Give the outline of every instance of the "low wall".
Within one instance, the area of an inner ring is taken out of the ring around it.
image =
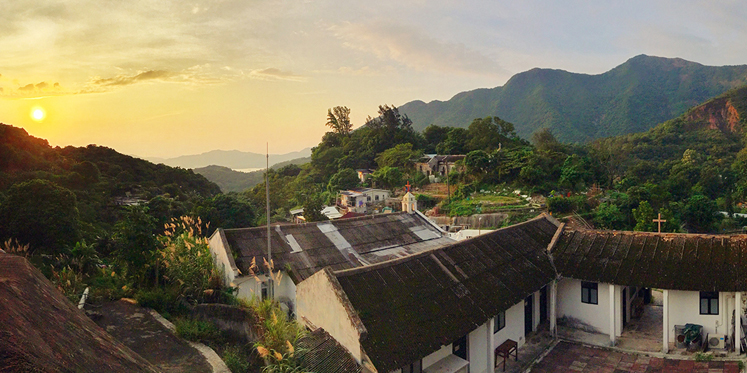
[[[231,338],[252,343],[258,341],[258,333],[254,327],[255,323],[253,314],[249,311],[240,307],[221,304],[199,304],[192,309],[192,317],[196,319],[211,322],[221,331]]]

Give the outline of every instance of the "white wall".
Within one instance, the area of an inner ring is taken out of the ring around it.
[[[453,350],[452,344],[448,344],[450,345],[442,346],[438,351],[434,352],[422,359],[422,369],[424,370],[440,360],[452,354]]]
[[[495,334],[494,332],[494,346],[498,346],[508,339],[516,340],[520,348],[525,342],[524,325],[524,302],[522,301],[508,309],[506,312],[506,326]]]
[[[489,323],[480,326],[476,329],[469,333],[468,340],[468,350],[469,372],[472,373],[486,373],[487,369],[487,332],[492,333],[492,330],[488,331],[488,327]]]
[[[224,280],[225,284],[228,285],[233,282],[236,276],[238,276],[238,271],[229,248],[228,249],[228,244],[222,229],[217,229],[209,239],[209,247],[217,268],[223,272]]]
[[[340,289],[333,286],[332,281],[336,281],[326,271],[322,270],[298,284],[296,297],[297,313],[298,319],[304,322],[310,322],[314,326],[323,328],[337,341],[351,352],[356,361],[360,363],[362,358],[362,352],[360,344],[360,334],[357,324],[360,320],[354,315],[349,314],[342,300],[346,298]]]
[[[267,275],[258,275],[257,278],[249,276],[241,276],[232,281],[238,286],[239,290],[237,297],[241,299],[249,300],[254,296],[261,297],[261,283],[267,281]],[[295,308],[296,296],[296,286],[286,272],[281,271],[280,282],[274,282],[275,299],[279,301],[289,301]]]
[[[598,283],[598,304],[594,305],[581,302],[581,281],[576,279],[564,278],[558,282],[557,291],[557,317],[560,318],[565,316],[575,318],[596,329],[597,332],[602,333],[609,334],[610,329],[609,300],[609,285],[604,283]],[[617,289],[615,294],[621,294]]]
[[[681,291],[669,290],[669,325],[668,329],[671,341],[675,341],[674,325],[684,325],[688,323],[703,325],[704,339],[706,333],[715,334],[715,333],[733,335],[733,328],[731,325],[731,315],[734,308],[734,293],[724,292],[719,293],[719,315],[700,315],[700,293],[697,291]],[[716,321],[720,324],[716,332]]]

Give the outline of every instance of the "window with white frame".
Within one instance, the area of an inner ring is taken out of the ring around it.
[[[581,299],[582,303],[593,304],[598,304],[598,283],[594,282],[590,282],[582,281],[581,286]]]
[[[700,315],[719,315],[719,292],[706,292],[700,291]]]
[[[494,333],[496,333],[506,327],[505,311],[500,313],[494,317]]]

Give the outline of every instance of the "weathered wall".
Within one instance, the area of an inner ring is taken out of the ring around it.
[[[236,340],[252,343],[258,340],[256,330],[252,327],[255,323],[253,314],[249,311],[240,307],[232,306],[221,304],[199,304],[194,307],[192,311],[192,317],[199,320],[208,321],[212,323],[220,330]]]
[[[209,239],[209,247],[218,269],[223,271],[225,284],[231,284],[238,275],[238,270],[228,247],[228,244],[223,233],[222,229],[217,229]]]
[[[254,277],[246,276],[242,276],[235,279],[234,284],[238,285],[239,291],[237,295],[240,299],[250,300],[253,297],[260,297],[262,283],[267,281],[267,275],[258,275],[256,280]],[[281,271],[280,282],[274,282],[275,298],[276,299],[281,302],[288,303],[295,314],[296,286],[286,272]]]
[[[337,288],[331,281],[337,281],[325,271],[320,271],[298,284],[296,291],[296,302],[298,319],[303,322],[307,321],[317,327],[322,327],[343,346],[348,349],[356,360],[360,363],[362,356],[359,330],[349,311],[354,312],[345,305],[344,294],[341,288]]]
[[[557,314],[558,318],[565,317],[570,317],[581,321],[585,324],[594,328],[596,332],[609,334],[609,284],[598,283],[598,304],[594,305],[581,302],[581,281],[575,279],[563,278],[558,282],[557,293]]]

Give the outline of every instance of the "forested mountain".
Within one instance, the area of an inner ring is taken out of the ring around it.
[[[156,163],[162,163],[173,167],[194,168],[206,167],[212,165],[227,167],[233,169],[265,168],[267,161],[265,154],[261,154],[234,150],[230,151],[218,150],[214,150],[209,152],[193,155],[188,155],[172,158],[165,159],[161,158],[148,158],[149,161]],[[291,161],[300,158],[311,156],[311,149],[307,148],[299,151],[283,154],[270,154],[269,161],[271,166],[283,162]]]
[[[421,130],[431,124],[440,126],[467,127],[473,119],[489,116],[497,116],[514,124],[518,135],[527,139],[539,129],[549,128],[559,141],[584,143],[594,139],[645,131],[660,123],[679,116],[692,106],[747,83],[747,65],[715,67],[707,66],[677,58],[673,59],[640,55],[605,73],[597,75],[580,74],[559,70],[537,68],[513,76],[504,86],[463,92],[446,101],[433,101],[429,103],[414,100],[398,108],[411,119],[416,130]]]
[[[223,208],[228,206],[236,211],[232,203],[242,205],[233,199],[226,201],[217,185],[190,170],[154,164],[144,160],[121,154],[112,149],[93,145],[85,147],[51,147],[46,140],[33,137],[21,128],[0,124],[0,243],[12,237],[22,244],[30,244],[31,250],[52,253],[71,248],[81,240],[96,244],[96,249],[105,252],[116,248],[109,242],[131,227],[117,225],[132,218],[153,234],[162,231],[164,223],[173,217],[191,213],[204,219],[224,223]],[[241,226],[253,225],[253,211],[249,206],[242,215]]]
[[[241,192],[251,188],[260,183],[264,180],[265,169],[261,169],[256,171],[246,172],[235,171],[227,167],[211,165],[210,166],[192,169],[194,172],[203,176],[218,185],[223,192]],[[304,158],[299,158],[288,161],[277,163],[270,168],[274,169],[278,169],[288,165],[301,165],[312,161],[309,156]]]

